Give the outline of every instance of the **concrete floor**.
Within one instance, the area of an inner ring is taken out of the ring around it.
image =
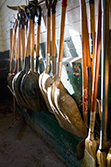
[[[34,131],[25,123],[24,119],[20,117],[18,121],[12,126],[11,126],[14,120],[14,113],[7,111],[9,110],[5,107],[6,108],[0,109],[0,167],[66,167],[66,166],[62,159],[47,145],[40,139],[38,134]]]

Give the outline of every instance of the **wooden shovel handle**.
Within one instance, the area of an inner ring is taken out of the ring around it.
[[[57,0],[54,0],[52,6],[52,68],[53,66],[52,70],[54,76],[56,73],[56,8]]]
[[[95,48],[95,5],[94,1],[96,0],[91,0],[89,1],[90,7],[90,26],[92,39],[91,44],[92,42],[91,47],[92,47],[91,50],[91,56],[93,60],[94,63]]]
[[[14,36],[12,49],[12,59],[14,59],[15,48],[16,44],[16,35],[17,27],[17,23],[14,24],[16,24],[14,30]]]
[[[13,36],[13,28],[11,28],[10,31],[10,72],[11,70],[11,65],[12,53],[12,48]]]
[[[59,54],[59,62],[62,62],[63,50],[64,36],[65,22],[66,9],[67,5],[67,0],[62,0],[62,14],[61,19],[62,17],[61,22],[61,28],[60,37],[60,41]]]
[[[25,29],[22,29],[21,32],[21,36],[22,48],[22,59],[24,62],[25,50]]]
[[[89,45],[88,27],[87,21],[86,8],[85,0],[81,0],[81,5],[82,21],[82,51],[83,55],[82,59],[83,63],[82,62],[83,76],[83,115],[85,124],[88,125],[88,84],[89,84],[91,83],[87,83],[87,68],[91,68],[90,50]]]
[[[35,23],[33,22],[31,29],[31,46],[32,44],[31,49],[32,47],[31,53],[31,57],[34,58],[34,50],[35,38]]]
[[[94,65],[93,77],[92,86],[92,92],[91,107],[91,112],[95,112],[96,110],[96,100],[97,96],[98,84],[99,68],[100,61],[100,57],[101,41],[101,13],[102,15],[101,10],[101,0],[99,0],[98,7],[99,7],[98,10],[98,21],[97,25],[98,27],[97,31],[96,46],[95,58]]]
[[[51,4],[52,0],[51,1],[49,0],[44,1],[46,2],[47,12],[47,55],[50,54],[50,12]]]
[[[19,33],[18,31],[19,35],[19,58],[21,58],[21,29],[19,25]]]
[[[92,88],[92,92],[91,103],[91,107],[90,120],[90,124],[89,137],[90,139],[94,139],[94,131],[95,121],[96,105],[97,92],[98,88],[98,79],[99,71],[100,55],[101,39],[101,0],[99,0],[98,5],[98,25],[97,23],[98,27],[97,31],[96,46],[96,50],[94,62],[94,70],[93,75]]]
[[[55,13],[53,13],[52,16],[52,56],[55,57],[56,55],[56,43],[55,30],[56,26],[55,28]]]
[[[16,47],[16,72],[20,71],[19,70],[19,61],[18,63],[19,55],[19,39],[17,35],[17,39],[16,42],[17,40]]]
[[[50,15],[48,15],[47,20],[47,53],[50,53]],[[49,8],[49,10],[50,10],[50,9]]]
[[[11,65],[11,73],[13,73],[14,67],[14,58],[15,52],[16,42],[16,38],[17,24],[17,19],[16,21],[14,29],[14,33],[13,40],[12,52]]]
[[[34,71],[34,51],[35,37],[35,24],[34,20],[32,25],[31,32],[31,70]]]
[[[91,67],[91,63],[90,52],[89,39],[88,28],[87,15],[86,10],[86,6],[85,4],[83,11],[84,9],[84,24],[83,22],[84,26],[84,31],[85,29],[84,34],[85,34],[84,38],[85,42],[86,54],[85,53],[86,59],[86,63],[87,67]]]
[[[32,31],[32,27],[35,15],[35,8],[33,7],[29,4],[29,7],[25,7],[25,13],[28,19],[29,19],[29,23],[28,34],[27,40],[26,53],[26,57],[29,57],[30,53],[30,39]],[[29,12],[30,10],[30,14],[29,16]]]
[[[54,76],[56,73],[56,35],[55,32],[56,34],[55,29],[56,29],[55,22],[55,13],[53,13],[52,16],[52,72]]]
[[[30,43],[31,31],[31,27],[33,23],[33,20],[31,18],[29,21],[29,26],[28,33],[27,42],[26,51],[26,55],[24,56],[29,57],[30,55]]]

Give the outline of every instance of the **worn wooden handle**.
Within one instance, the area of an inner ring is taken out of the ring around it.
[[[63,53],[63,49],[64,37],[65,21],[66,10],[66,6],[62,6],[62,14],[61,19],[62,17],[61,22],[61,28],[60,37],[60,41],[59,54],[59,62],[62,62]]]
[[[33,23],[31,29],[31,57],[34,57],[34,50],[35,38],[35,23]]]
[[[50,16],[48,16],[47,19],[47,53],[50,53]]]
[[[12,48],[13,36],[13,29],[11,27],[10,32],[10,73],[11,71],[11,65],[12,53]]]
[[[94,0],[90,0],[89,2],[90,6],[90,26],[91,32],[90,36],[91,42],[91,51],[90,54],[91,52],[92,64],[92,77],[93,75],[93,68],[95,53],[95,7]]]
[[[31,35],[31,27],[33,23],[33,20],[31,19],[29,20],[29,24],[28,35],[27,40],[26,53],[26,57],[29,57],[30,53],[30,43],[31,37],[30,39]]]
[[[21,58],[21,28],[19,26],[19,58]]]
[[[25,50],[25,29],[22,29],[21,31],[21,35],[22,47],[22,59],[24,62]]]
[[[12,48],[12,52],[11,65],[11,73],[13,73],[14,69],[14,58],[15,54],[16,42],[16,36],[17,26],[17,22],[15,23],[14,34],[13,38],[13,42],[12,46],[13,44]]]
[[[97,22],[98,27],[97,31],[96,46],[95,58],[94,65],[93,75],[92,88],[92,92],[91,107],[91,111],[93,111],[91,112],[96,111],[96,101],[97,97],[98,83],[99,70],[100,58],[101,42],[101,13],[102,15],[101,10],[101,0],[99,0],[99,4],[97,5],[99,5],[98,12],[98,24]]]
[[[19,63],[18,65],[19,61],[18,63],[19,55],[19,38],[17,37],[16,52],[16,70],[18,73],[19,69]]]
[[[56,31],[55,33],[56,26],[55,19],[55,13],[53,13],[52,16],[52,60],[53,66],[52,64],[53,68],[52,71],[53,69],[53,75],[55,75],[56,71],[56,33],[55,35]]]
[[[52,14],[52,56],[55,57],[56,55],[56,43],[55,30],[56,29],[55,24],[55,14],[56,13]]]
[[[34,51],[35,37],[35,23],[33,21],[31,31],[31,68],[33,72],[34,70]]]
[[[14,33],[13,46],[12,55],[12,59],[14,59],[15,50],[16,42],[16,35],[17,27],[15,27]]]
[[[87,67],[91,67],[90,53],[89,44],[88,28],[87,19],[86,11],[86,7],[85,0],[81,0],[81,5],[82,21],[82,52],[83,56],[82,58],[83,64],[82,62],[83,76],[83,115],[85,124],[88,125],[88,84],[90,83],[87,83]]]
[[[99,0],[98,13],[98,27],[97,31],[96,46],[96,50],[94,62],[94,68],[93,77],[92,86],[92,90],[91,105],[91,115],[95,115],[96,111],[96,101],[97,97],[98,83],[99,67],[100,59],[100,55],[101,39],[101,0]],[[90,133],[89,135],[91,139],[92,134],[94,138],[94,132],[95,120],[93,116],[91,119],[90,117]],[[91,125],[92,123],[92,127]]]

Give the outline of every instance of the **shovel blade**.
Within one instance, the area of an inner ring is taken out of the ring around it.
[[[82,167],[96,167],[96,160],[91,156],[87,150],[86,148],[84,152],[84,157],[82,163]]]

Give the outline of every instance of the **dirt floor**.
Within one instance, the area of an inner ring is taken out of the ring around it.
[[[47,145],[40,139],[35,131],[34,131],[27,125],[22,117],[19,117],[18,121],[13,125],[12,124],[14,120],[14,113],[9,111],[10,110],[6,107],[4,108],[0,108],[0,167],[66,167],[65,163],[57,156],[51,148]]]

